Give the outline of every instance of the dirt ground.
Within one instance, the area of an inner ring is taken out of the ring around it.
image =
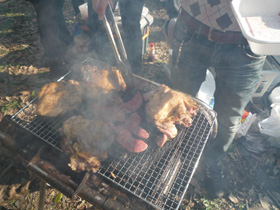
[[[213,209],[258,210],[262,209],[269,210],[276,210],[280,208],[280,148],[268,142],[268,137],[262,135],[252,128],[246,137],[236,139],[223,163],[223,168],[229,187],[228,192],[223,198],[211,200],[205,195],[205,191],[200,184],[200,175],[196,173],[179,210]],[[40,43],[35,12],[31,4],[23,0],[0,0],[0,108],[0,120],[6,115],[12,115],[34,98],[39,89],[45,84],[51,81],[48,77],[49,68],[44,58],[44,51]],[[39,186],[40,180],[31,174],[26,168],[26,163],[5,148],[0,143],[0,210],[9,209],[29,210],[37,209],[39,194]],[[147,53],[143,58],[143,67],[140,75],[156,82],[170,85],[163,71],[163,65],[168,62],[168,46],[161,30],[164,21],[168,19],[165,4],[157,0],[147,0],[145,4],[149,9],[149,13],[154,17],[154,21],[150,29],[149,42],[155,42],[155,62],[147,62]],[[72,200],[63,195],[58,199],[61,194],[49,185],[45,201],[45,209],[98,209],[80,198]],[[74,15],[70,0],[65,1],[64,12],[69,30],[73,31]],[[260,119],[267,115],[268,108],[261,102],[260,104],[248,106],[248,111],[255,112]]]

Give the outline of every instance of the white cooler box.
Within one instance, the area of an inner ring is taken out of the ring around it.
[[[232,9],[241,29],[244,36],[247,39],[252,51],[257,54],[264,55],[280,55],[280,0],[232,0],[231,5]]]
[[[260,80],[257,84],[256,87],[255,92],[253,95],[253,100],[257,100],[261,98],[264,94],[264,93],[269,91],[276,85],[275,82],[278,83],[278,81],[277,81],[280,76],[280,67],[276,61],[273,56],[268,56],[264,65]]]

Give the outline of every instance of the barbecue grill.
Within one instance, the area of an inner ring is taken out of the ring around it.
[[[116,189],[122,190],[135,198],[135,200],[144,201],[147,205],[157,209],[178,209],[188,187],[207,141],[211,134],[215,135],[217,125],[215,112],[207,105],[203,102],[197,99],[193,98],[199,105],[199,110],[193,121],[192,126],[188,128],[183,127],[179,127],[176,138],[166,143],[163,148],[154,147],[150,147],[145,151],[139,154],[122,152],[117,158],[109,156],[102,164],[101,168],[94,176],[106,181]],[[38,176],[42,180],[48,183],[67,196],[70,197],[77,195],[95,205],[99,206],[104,209],[124,209],[127,208],[111,199],[102,197],[90,183],[89,173],[78,173],[74,172],[67,166],[69,158],[60,147],[61,136],[59,130],[62,124],[71,114],[53,119],[47,119],[37,116],[35,110],[36,98],[14,115],[4,117],[0,125],[0,139],[3,145],[13,151],[23,159],[28,162],[27,168]],[[137,75],[133,75],[134,79],[134,85],[141,89],[151,89],[160,85]],[[71,78],[71,72],[63,76],[60,80]],[[45,193],[43,184],[41,194]],[[42,209],[42,203],[38,206]],[[87,60],[87,62],[92,62],[92,60]],[[132,209],[137,209],[134,205]],[[60,160],[58,164],[56,160]]]

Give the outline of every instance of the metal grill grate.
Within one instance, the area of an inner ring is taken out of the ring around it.
[[[210,134],[211,126],[201,112],[195,118],[193,124],[190,128],[181,128],[179,134],[176,138],[167,143],[164,147],[164,149],[153,148],[142,153],[138,154],[126,154],[117,161],[110,162],[106,161],[102,166],[98,173],[118,185],[145,201],[156,208],[161,209],[178,209],[188,186],[204,147]]]
[[[117,158],[109,158],[103,162],[101,168],[98,173],[99,174],[122,188],[128,191],[149,204],[158,209],[167,209],[169,210],[178,209],[190,182],[195,169],[210,134],[216,118],[215,113],[202,104],[198,103],[200,108],[194,119],[191,127],[187,128],[180,127],[176,138],[166,143],[163,148],[149,146],[147,150],[139,154],[123,153]],[[36,115],[36,98],[30,103],[13,116],[12,120],[33,134],[57,149],[63,151],[59,146],[61,137],[59,130],[65,120],[71,116],[71,114],[55,119],[46,119]]]
[[[60,128],[62,124],[66,119],[70,117],[70,114],[64,116],[54,121],[52,118],[52,120],[44,119],[31,113],[31,116],[29,111],[26,112],[26,110],[33,109],[32,103],[36,102],[36,100],[33,100],[33,101],[13,116],[12,115],[12,120],[19,124],[21,126],[25,129],[41,139],[42,140],[59,150],[62,151],[60,147],[59,148],[60,137],[60,133],[58,129]]]
[[[160,209],[178,209],[194,172],[200,156],[209,136],[212,126],[203,113],[199,112],[190,128],[180,128],[177,137],[169,142],[161,149],[155,147],[151,148],[140,154],[129,154],[125,153],[117,160],[109,159],[103,163],[101,168],[98,173],[102,176],[128,191],[140,198],[154,207]],[[58,128],[62,125],[63,121],[67,119],[70,115],[57,119],[56,121],[43,119],[35,115],[32,117],[20,113],[29,107],[27,106],[11,118],[24,128],[52,146],[60,150],[59,145],[60,137]]]

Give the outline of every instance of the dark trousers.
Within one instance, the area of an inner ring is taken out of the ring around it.
[[[266,57],[261,55],[257,55],[252,52],[248,44],[221,44],[213,42],[203,35],[196,32],[190,29],[178,18],[175,28],[172,57],[174,66],[171,73],[172,83],[174,88],[189,94],[195,96],[199,90],[202,83],[205,79],[207,69],[211,67],[215,70],[216,76],[215,78],[216,88],[214,96],[215,102],[214,109],[217,113],[218,125],[218,130],[217,137],[209,140],[204,153],[206,163],[209,165],[219,162],[224,157],[236,134],[239,128],[242,114],[251,97],[255,90],[256,85],[259,80]]]
[[[121,15],[122,24],[123,32],[123,40],[128,57],[129,62],[131,66],[133,73],[137,74],[141,71],[142,53],[142,35],[140,23],[142,11],[144,4],[144,0],[119,0],[119,4]],[[89,22],[90,34],[92,43],[92,47],[99,55],[100,59],[113,65],[116,65],[116,63],[111,46],[110,45],[108,37],[102,21],[99,21],[97,13],[92,9],[92,1],[88,0],[89,16]]]
[[[83,4],[84,2],[84,0],[72,0],[72,3],[75,14],[76,16],[79,12],[80,14],[79,7],[79,6]]]
[[[72,37],[66,26],[65,20],[63,14],[63,8],[64,0],[29,0],[33,5],[37,15],[37,19],[39,34],[40,34],[41,42],[44,48],[46,56],[51,59],[55,59],[60,57],[62,53],[60,49],[60,45],[64,44],[68,45],[73,41]],[[78,12],[78,6],[84,2],[81,0],[72,0],[73,5],[75,12]]]

